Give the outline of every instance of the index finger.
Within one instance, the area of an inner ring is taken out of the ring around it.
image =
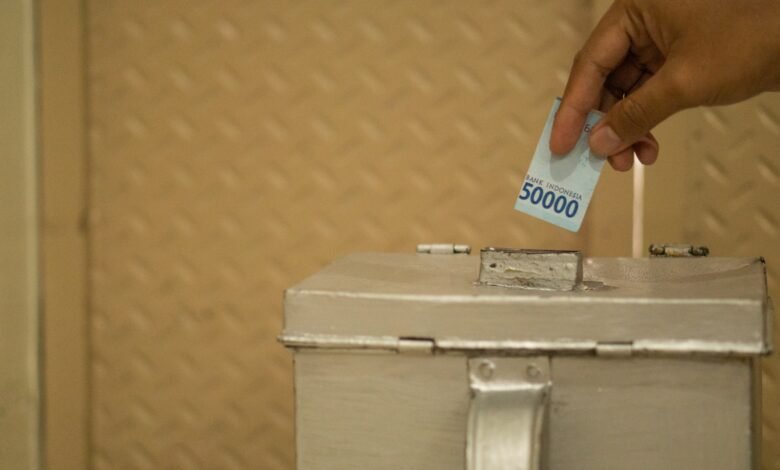
[[[607,11],[575,58],[559,109],[554,120],[549,149],[556,155],[565,155],[573,148],[579,138],[583,126],[588,113],[599,105],[602,89],[607,76],[621,64],[630,50],[631,42],[625,26],[626,15],[622,7],[615,3]]]

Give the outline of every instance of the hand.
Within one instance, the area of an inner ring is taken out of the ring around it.
[[[631,169],[634,152],[642,164],[651,165],[658,157],[658,143],[649,131],[669,116],[683,109],[703,105],[723,105],[743,100],[765,91],[780,90],[780,0],[617,0],[608,10],[575,58],[565,90],[561,106],[555,118],[550,144],[551,152],[560,155],[568,153],[576,143],[588,112],[593,108],[608,112],[591,133],[589,141],[593,153],[608,157],[615,170],[624,171]]]

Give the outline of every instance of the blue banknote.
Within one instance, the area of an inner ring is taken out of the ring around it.
[[[561,102],[559,97],[554,103],[547,120],[519,194],[515,204],[515,209],[570,231],[578,232],[605,162],[605,160],[591,153],[588,143],[588,136],[591,130],[602,117],[603,113],[594,110],[589,113],[578,140],[573,150],[565,156],[552,156],[549,145],[553,121]]]

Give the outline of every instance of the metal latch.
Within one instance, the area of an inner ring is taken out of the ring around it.
[[[595,351],[597,356],[606,357],[627,357],[632,355],[634,346],[633,341],[616,341],[614,342],[597,342]]]
[[[468,245],[462,244],[418,244],[415,252],[423,254],[470,254],[472,248]]]
[[[542,442],[544,424],[551,387],[549,357],[533,357],[527,358],[497,357],[493,358],[473,358],[468,361],[471,398],[468,423],[466,457],[468,470],[537,470],[541,468]]]
[[[706,257],[709,253],[708,247],[704,246],[696,246],[688,244],[651,244],[649,248],[649,253],[651,257]]]
[[[397,349],[399,353],[406,354],[428,355],[433,353],[435,345],[435,341],[431,338],[411,337],[401,337],[398,341]]]

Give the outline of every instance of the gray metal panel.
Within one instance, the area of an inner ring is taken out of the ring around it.
[[[606,470],[691,470],[695,469],[730,470],[752,468],[752,441],[759,438],[753,431],[752,392],[752,364],[749,359],[703,360],[642,358],[608,359],[562,357],[552,357],[553,382],[550,415],[550,444],[548,455],[549,469]]]
[[[768,351],[766,317],[767,304],[763,263],[756,259],[711,258],[705,259],[587,259],[584,268],[584,278],[591,289],[569,292],[556,292],[516,289],[475,285],[479,258],[460,255],[440,255],[360,254],[346,257],[287,291],[285,302],[285,337],[300,335],[324,335],[337,338],[414,336],[436,338],[437,344],[454,346],[470,344],[472,348],[501,346],[510,348],[590,350],[599,342],[634,342],[634,349],[652,352],[707,352],[755,354]]]
[[[638,358],[553,357],[551,363],[552,389],[543,459],[547,470],[730,470],[751,468],[753,441],[759,437],[752,428],[754,418],[751,406],[752,380],[750,359]],[[415,356],[384,353],[349,353],[305,351],[296,353],[296,413],[298,470],[391,469],[451,470],[464,468],[469,392],[467,358],[463,356]]]
[[[584,260],[584,280],[589,281],[603,281],[607,288],[573,292],[554,292],[531,289],[527,290],[475,285],[479,271],[479,256],[384,253],[356,253],[341,258],[288,290],[290,294],[306,292],[361,295],[376,297],[438,295],[442,296],[475,295],[486,297],[548,298],[553,297],[605,299],[609,298],[662,300],[667,299],[706,300],[718,299],[765,300],[766,290],[763,265],[758,258],[589,258]]]
[[[469,406],[469,383],[465,358],[456,356],[400,356],[393,354],[357,354],[300,352],[295,355],[297,470],[335,470],[356,469],[389,470],[407,469],[448,470],[465,468],[466,429]]]

